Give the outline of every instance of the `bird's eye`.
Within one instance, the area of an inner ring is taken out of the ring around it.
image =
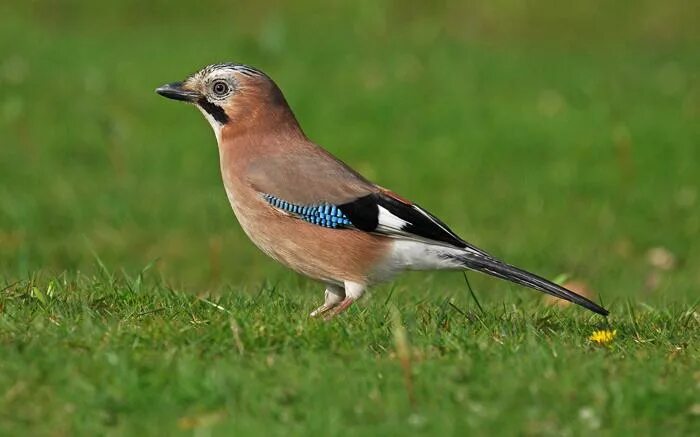
[[[213,85],[212,89],[215,95],[219,96],[223,96],[228,93],[229,89],[229,88],[228,84],[222,81],[218,81],[213,84]]]

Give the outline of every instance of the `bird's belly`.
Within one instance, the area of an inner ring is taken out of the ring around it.
[[[331,229],[309,223],[276,210],[257,195],[241,196],[226,189],[233,210],[243,230],[255,245],[269,256],[286,266],[306,276],[326,282],[340,283],[347,281],[362,283],[373,282],[373,276],[377,265],[382,264],[389,253],[392,241],[388,238],[351,229]]]

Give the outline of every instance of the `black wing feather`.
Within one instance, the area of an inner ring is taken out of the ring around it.
[[[368,232],[378,232],[394,234],[398,236],[413,237],[461,248],[467,249],[480,254],[487,255],[486,253],[464,241],[439,219],[417,205],[404,202],[381,192],[376,192],[338,206],[341,211],[349,218],[355,228]],[[382,229],[379,222],[379,207],[383,208],[396,217],[406,223],[392,233]]]
[[[379,194],[377,199],[378,204],[397,217],[407,222],[401,229],[404,232],[428,239],[443,242],[461,248],[467,247],[467,243],[460,238],[441,221],[421,208],[416,205],[407,204],[393,198]]]
[[[379,212],[378,205],[375,198],[376,195],[373,193],[344,204],[338,205],[338,207],[350,220],[353,226],[356,228],[366,232],[375,232],[379,224],[378,220],[379,216]]]

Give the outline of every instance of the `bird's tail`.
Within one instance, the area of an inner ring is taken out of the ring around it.
[[[458,261],[466,268],[484,273],[516,283],[574,303],[598,314],[606,316],[610,313],[607,310],[588,299],[576,293],[543,278],[534,274],[513,266],[491,257],[476,253],[465,252],[457,255],[450,255],[450,257]]]

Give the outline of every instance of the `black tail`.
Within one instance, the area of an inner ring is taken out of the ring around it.
[[[466,268],[481,272],[519,284],[540,291],[576,304],[596,313],[605,316],[609,314],[607,310],[586,298],[554,283],[536,275],[502,262],[496,259],[477,254],[466,253],[463,255],[455,256]]]

